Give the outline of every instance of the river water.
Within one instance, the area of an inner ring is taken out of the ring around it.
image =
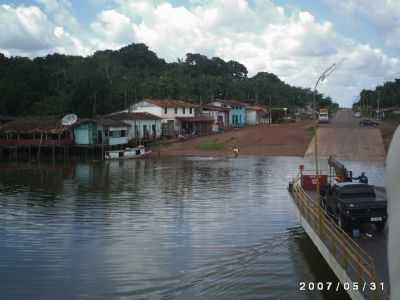
[[[299,291],[299,281],[333,281],[337,280],[298,223],[286,184],[297,172],[298,165],[304,163],[302,159],[292,157],[193,158],[155,160],[137,160],[117,162],[38,164],[18,163],[0,163],[0,299],[230,299],[347,299],[344,294]],[[362,170],[366,171],[373,183],[383,184],[383,163],[355,163],[351,164],[355,175]]]

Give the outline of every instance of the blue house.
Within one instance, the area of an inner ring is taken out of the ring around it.
[[[227,108],[229,109],[229,126],[232,127],[236,128],[240,127],[244,127],[246,123],[246,108],[247,104],[239,101],[233,100],[217,100],[211,103],[212,105]]]
[[[74,143],[77,145],[105,145],[109,146],[124,145],[128,143],[128,132],[129,126],[122,122],[114,120],[102,118],[98,118],[94,119],[80,119],[74,126],[73,132],[74,136]]]

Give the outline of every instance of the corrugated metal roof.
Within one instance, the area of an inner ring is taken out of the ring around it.
[[[4,124],[0,127],[0,131],[6,133],[52,133],[56,134],[61,133],[68,130],[69,126],[62,126],[60,118],[50,117],[27,117],[23,118],[19,118]]]
[[[111,114],[113,115],[109,115],[106,117],[115,120],[121,120],[119,121],[126,120],[160,120],[161,118],[155,115],[145,112],[130,112],[132,113],[126,112],[120,112],[122,113]]]
[[[213,102],[219,102],[227,106],[233,107],[231,106],[245,107],[249,104],[235,100],[225,100],[217,99]]]
[[[189,122],[212,122],[214,121],[213,118],[212,118],[205,116],[197,116],[195,117],[176,117],[177,120]]]
[[[256,105],[254,106],[247,106],[247,109],[252,110],[260,111],[264,112],[268,112],[268,109],[264,107],[260,106],[256,106]]]
[[[204,109],[218,111],[226,112],[229,111],[229,108],[216,106],[212,105],[203,105],[202,108]]]
[[[79,119],[78,122],[73,125],[74,126],[78,126],[81,124],[89,123],[92,122],[107,128],[112,127],[129,127],[129,125],[121,121],[110,119],[109,117],[108,118],[104,118],[84,119]]]
[[[146,101],[155,105],[158,106],[165,108],[166,106],[167,108],[174,107],[189,107],[195,108],[200,106],[189,102],[188,102],[180,100],[171,100],[167,99],[163,100],[159,99],[146,99],[143,101]]]

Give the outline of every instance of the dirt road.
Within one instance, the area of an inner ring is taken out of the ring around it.
[[[338,159],[349,160],[385,160],[385,151],[380,130],[376,128],[364,128],[359,126],[359,120],[353,117],[352,112],[349,108],[338,112],[330,124],[321,124],[318,133],[319,142],[318,145],[319,157],[323,159],[333,155]],[[314,138],[310,143],[304,157],[314,157]]]
[[[178,142],[168,146],[161,147],[161,156],[224,156],[233,154],[232,149],[235,145],[239,147],[240,155],[272,155],[295,156],[303,156],[311,138],[308,128],[312,127],[312,122],[308,121],[301,121],[296,123],[269,125],[261,125],[238,129],[231,130],[223,133],[197,138],[183,142]],[[200,144],[212,143],[221,147],[221,149],[215,150],[201,150]]]

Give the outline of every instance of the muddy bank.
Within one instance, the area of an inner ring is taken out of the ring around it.
[[[283,124],[261,125],[249,127],[241,129],[236,129],[221,133],[203,137],[194,138],[190,140],[161,146],[160,155],[164,157],[169,156],[221,156],[232,155],[232,148],[238,145],[241,155],[262,155],[303,156],[312,137],[311,129],[313,123],[310,121],[302,121],[295,123]],[[158,151],[155,151],[155,155],[158,155]]]

